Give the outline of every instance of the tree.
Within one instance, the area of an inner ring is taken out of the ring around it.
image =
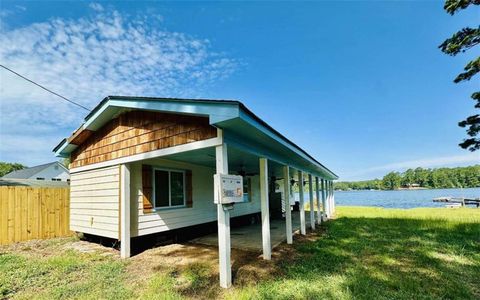
[[[441,51],[448,55],[453,56],[464,52],[480,43],[480,26],[477,28],[473,28],[467,27],[462,29],[443,42],[439,47]],[[480,149],[480,114],[475,114],[458,123],[458,125],[463,128],[467,128],[467,135],[470,137],[464,140],[458,145],[464,149],[467,149],[471,151],[475,151]],[[454,15],[455,13],[472,5],[480,5],[480,0],[446,0],[445,3],[444,8],[450,15]],[[480,71],[480,56],[467,64],[464,69],[464,72],[458,75],[454,80],[455,83],[469,80]],[[474,92],[470,97],[476,102],[474,106],[475,109],[480,109],[480,92]]]
[[[413,183],[419,184],[422,188],[469,188],[480,187],[480,165],[473,165],[475,166],[450,168],[426,169],[419,167],[415,169],[409,169],[402,173],[392,172],[384,176],[382,180],[378,179],[354,182],[335,182],[335,188],[341,190],[390,189],[395,189],[400,187],[400,185],[407,186]]]
[[[408,169],[403,175],[401,184],[403,185],[401,186],[406,186],[406,187],[418,182],[415,182],[415,171],[412,169]]]
[[[429,178],[428,180],[429,174],[428,176],[429,172],[428,169],[424,169],[420,167],[418,167],[414,170],[415,176],[414,174],[415,179],[415,183],[419,184],[422,187],[429,187]]]
[[[25,168],[27,167],[19,163],[14,163],[0,162],[0,177],[2,177],[7,174],[13,171],[20,170]]]
[[[389,190],[397,189],[401,186],[400,185],[402,179],[399,173],[397,172],[390,172],[383,177],[383,183],[386,189],[391,189]]]

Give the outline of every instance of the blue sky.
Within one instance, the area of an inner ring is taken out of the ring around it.
[[[456,123],[474,112],[473,102],[468,96],[480,86],[479,78],[467,83],[455,84],[451,81],[471,58],[479,55],[480,47],[457,57],[445,56],[437,47],[443,40],[462,27],[479,25],[479,8],[471,8],[454,16],[444,13],[442,1],[264,2],[29,2],[1,1],[0,62],[70,98],[90,108],[109,94],[240,99],[259,116],[328,166],[347,181],[380,177],[389,171],[419,166],[430,167],[468,165],[480,162],[480,154],[463,151],[457,145],[466,135]],[[55,160],[50,150],[79,125],[86,113],[1,70],[0,77],[0,160],[32,165]]]

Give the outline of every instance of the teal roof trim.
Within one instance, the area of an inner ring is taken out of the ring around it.
[[[298,166],[302,165],[306,168],[317,173],[323,174],[331,179],[338,179],[338,176],[327,168],[306,152],[273,128],[257,116],[239,101],[231,100],[182,99],[174,98],[157,98],[139,97],[109,96],[102,100],[87,116],[84,124],[79,128],[95,131],[102,127],[107,122],[123,111],[134,110],[138,109],[204,116],[208,117],[210,124],[219,128],[227,129],[233,132],[242,130],[243,124],[252,126],[247,128],[256,130],[270,139],[279,143],[281,147],[272,144],[268,144],[269,147],[277,147],[279,152],[285,152],[282,147],[288,149],[288,153],[294,154],[300,157],[306,163],[297,163]],[[78,146],[69,144],[67,140],[63,140],[54,150],[56,155],[62,157],[67,157]],[[247,135],[252,131],[246,131]]]

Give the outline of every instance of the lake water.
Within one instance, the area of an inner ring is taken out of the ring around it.
[[[379,191],[335,191],[335,201],[338,206],[375,206],[389,208],[403,208],[426,207],[445,207],[445,203],[437,203],[432,201],[433,198],[440,197],[461,197],[476,198],[480,197],[480,188],[469,188],[465,189],[442,189],[420,190]]]
[[[420,190],[379,191],[335,191],[335,201],[337,206],[373,206],[389,208],[404,208],[427,207],[445,207],[445,203],[436,203],[432,201],[433,198],[440,197],[469,197],[476,198],[480,197],[480,188],[467,188],[465,189],[442,189]],[[308,201],[308,191],[305,194],[305,201]],[[474,206],[466,206],[470,208]],[[298,194],[294,196],[297,198]]]

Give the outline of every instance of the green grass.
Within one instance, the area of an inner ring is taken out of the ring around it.
[[[238,290],[242,298],[283,299],[309,299],[318,297],[336,299],[480,299],[480,209],[412,209],[408,210],[355,207],[338,207],[338,220],[326,223],[327,235],[313,242],[300,243],[296,248],[300,254],[294,262],[284,266],[285,276],[261,283],[246,295],[244,290]]]
[[[98,253],[80,253],[74,250],[59,251],[56,255],[45,256],[29,254],[28,247],[21,252],[7,251],[0,254],[0,298],[35,299],[181,299],[185,298],[270,299],[480,299],[480,209],[411,209],[407,210],[358,207],[337,207],[337,220],[325,223],[319,231],[308,239],[295,238],[293,249],[288,246],[282,246],[274,252],[285,252],[266,265],[259,259],[252,258],[249,263],[254,271],[268,266],[276,271],[265,278],[234,282],[234,287],[228,290],[218,289],[217,268],[215,261],[197,261],[183,266],[167,265],[162,268],[151,268],[147,262],[150,274],[145,274],[147,269],[135,259],[125,261]],[[162,262],[162,256],[152,255],[152,266]],[[57,245],[52,239],[52,247]]]
[[[125,267],[125,263],[114,259],[92,254],[80,254],[71,250],[49,258],[27,257],[13,253],[6,253],[0,254],[0,298],[14,297],[21,299],[72,299],[76,298],[89,299],[103,298],[112,299],[126,299],[131,297],[132,293],[124,285],[123,279]]]

